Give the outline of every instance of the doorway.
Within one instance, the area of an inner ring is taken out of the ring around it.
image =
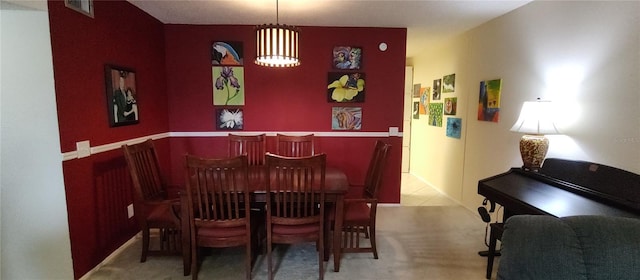
[[[438,191],[428,185],[416,176],[412,175],[410,171],[411,143],[411,133],[413,106],[412,107],[413,97],[413,66],[406,66],[405,71],[404,106],[403,114],[402,145],[401,191],[400,204],[403,206],[436,206],[457,205],[457,203]]]

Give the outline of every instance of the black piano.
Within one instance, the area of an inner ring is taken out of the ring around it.
[[[588,162],[550,158],[545,160],[543,166],[538,172],[526,171],[520,168],[513,168],[504,173],[478,181],[478,193],[486,198],[489,202],[499,204],[504,207],[504,220],[513,215],[524,214],[539,214],[560,217],[580,215],[602,215],[640,218],[640,175],[616,168],[600,164]]]

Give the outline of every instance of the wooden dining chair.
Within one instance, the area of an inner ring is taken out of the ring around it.
[[[189,237],[183,239],[183,247],[190,247],[190,256],[184,255],[190,265],[190,271],[194,280],[198,277],[199,260],[198,255],[199,248],[204,247],[216,248],[245,246],[246,250],[245,263],[246,279],[251,279],[253,256],[252,252],[256,243],[252,241],[252,235],[257,228],[256,223],[252,224],[252,217],[249,205],[250,199],[250,192],[248,182],[248,161],[246,155],[223,159],[205,159],[187,155],[185,171],[186,185],[186,195],[181,195],[181,205],[186,218],[183,224],[183,231],[188,232]]]
[[[300,157],[311,156],[315,154],[314,145],[315,147],[314,138],[314,134],[300,135],[291,135],[277,134],[276,137],[277,143],[276,154],[283,156],[290,157]]]
[[[180,230],[179,199],[168,199],[168,188],[162,180],[157,154],[152,140],[148,139],[142,143],[122,146],[123,153],[127,163],[131,177],[134,190],[134,212],[142,232],[142,250],[140,262],[145,262],[148,255],[154,255],[181,254]],[[150,250],[150,229],[158,229],[160,236],[159,250]],[[188,275],[186,267],[184,275]]]
[[[252,135],[246,135],[228,134],[228,156],[233,157],[243,155],[247,156],[249,168],[249,180],[252,187],[263,183],[266,148],[266,134]]]
[[[243,155],[247,155],[248,163],[249,166],[260,165],[265,165],[266,141],[266,134],[252,135],[246,135],[228,134],[229,148],[228,156],[232,157]]]
[[[306,157],[285,157],[267,153],[266,162],[268,173],[271,179],[267,181],[267,196],[266,200],[267,214],[267,254],[269,279],[273,279],[272,250],[273,244],[292,244],[306,242],[315,242],[317,247],[320,280],[324,278],[324,227],[326,154],[322,154]]]
[[[356,253],[369,252],[373,253],[375,259],[378,259],[378,255],[376,243],[376,218],[378,199],[378,194],[391,145],[377,140],[366,174],[365,181],[363,186],[351,186],[355,188],[362,188],[362,194],[355,196],[349,196],[344,199],[344,210],[342,234],[342,252],[347,253]],[[363,247],[360,240],[361,235],[370,240],[370,247]],[[332,211],[329,217],[335,217]]]

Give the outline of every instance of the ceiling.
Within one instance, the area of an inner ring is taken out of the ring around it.
[[[531,0],[490,1],[486,0],[459,1],[391,0],[386,1],[370,0],[126,0],[162,22],[169,24],[218,24],[253,25],[269,23],[276,23],[300,26],[378,27],[407,27],[407,57],[413,57],[427,46],[437,44],[529,3]]]

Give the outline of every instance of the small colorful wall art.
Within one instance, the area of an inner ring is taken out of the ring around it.
[[[243,130],[243,108],[216,108],[216,126],[218,130]]]
[[[214,89],[213,87],[213,105],[244,105],[245,100],[244,95],[244,67],[235,67],[225,66],[221,67],[215,66],[212,68]]]
[[[459,139],[461,138],[461,133],[462,119],[460,118],[447,118],[446,136]]]
[[[451,97],[449,98],[445,98],[444,105],[444,115],[456,115],[457,105],[457,97]]]
[[[362,108],[358,107],[332,107],[332,130],[361,130],[362,120]]]
[[[483,121],[498,122],[499,120],[500,103],[501,89],[501,79],[494,79],[496,80],[480,81],[480,88],[478,108],[478,120]]]
[[[361,69],[362,61],[362,49],[358,47],[342,46],[336,46],[333,50],[333,68],[343,70],[356,70]]]
[[[412,97],[415,98],[419,98],[420,96],[421,84],[414,84],[413,86]]]
[[[448,93],[455,92],[455,74],[451,74],[443,77],[443,81],[442,90],[443,93]]]
[[[328,89],[327,94],[329,103],[340,103],[353,102],[362,103],[365,99],[365,74],[358,72],[351,73],[339,72],[328,72]]]
[[[424,88],[420,88],[420,105],[419,112],[420,114],[425,115],[428,107],[429,102],[430,88],[431,87],[422,87]]]
[[[433,126],[442,127],[443,109],[443,103],[430,103],[429,106],[429,125]]]
[[[438,79],[433,81],[433,89],[432,100],[440,100],[441,98],[441,87],[442,79]]]
[[[212,46],[211,59],[212,65],[227,66],[236,66],[243,65],[243,53],[242,42],[213,42]]]
[[[414,103],[413,101],[413,108],[412,113],[413,119],[419,119],[419,111],[420,103],[419,101],[415,101]]]

